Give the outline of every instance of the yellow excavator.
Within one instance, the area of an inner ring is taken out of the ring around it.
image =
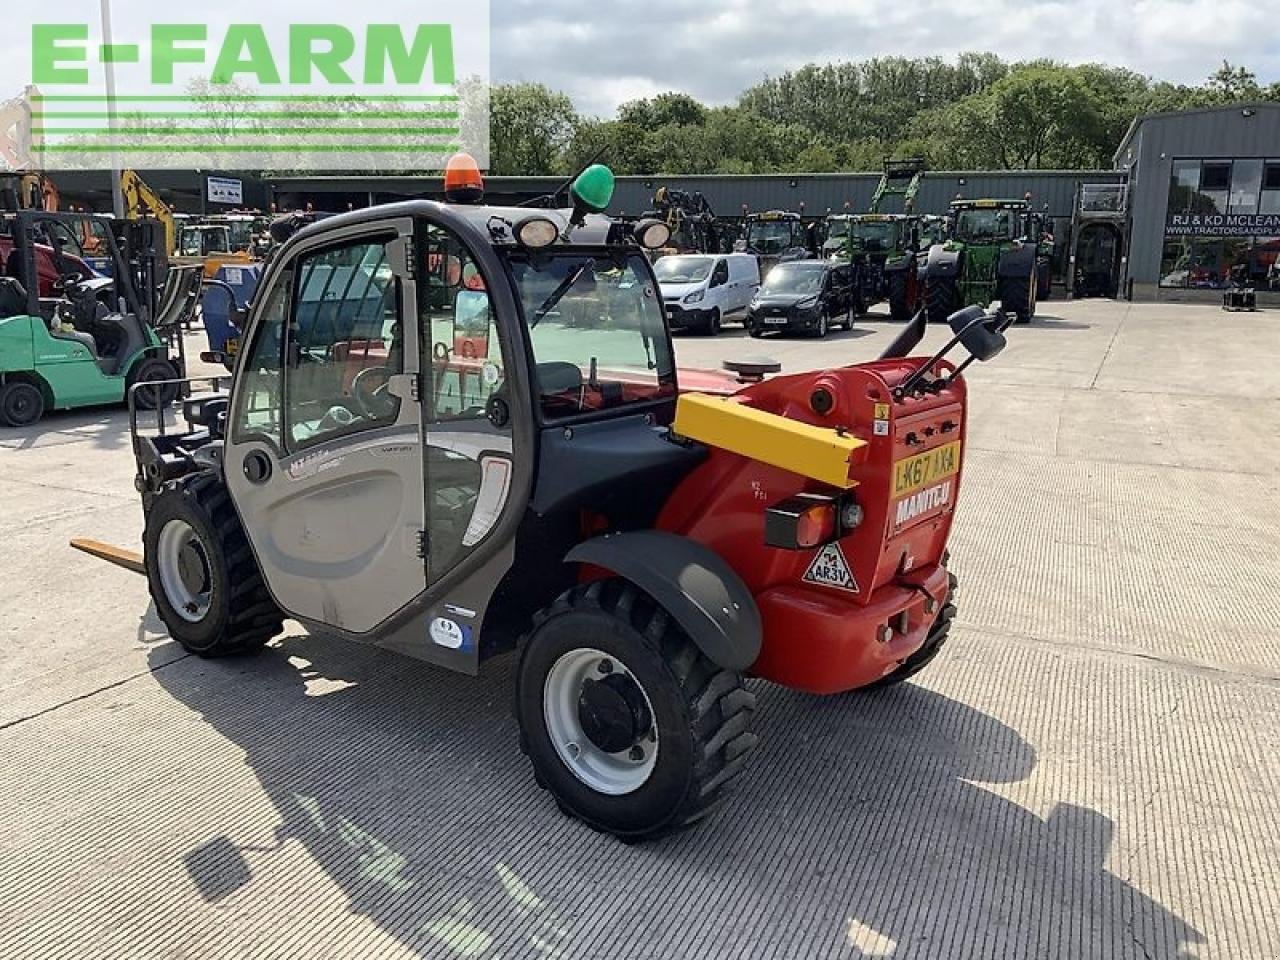
[[[124,202],[126,217],[131,220],[152,219],[158,221],[163,227],[165,238],[165,253],[172,256],[176,250],[177,234],[173,212],[137,172],[131,169],[126,169],[121,174],[121,186]]]

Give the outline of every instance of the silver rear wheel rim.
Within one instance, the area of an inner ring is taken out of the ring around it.
[[[659,747],[656,718],[649,733],[633,748],[617,753],[607,753],[588,738],[579,718],[578,703],[584,683],[589,679],[598,679],[610,673],[620,673],[631,679],[639,689],[652,716],[652,703],[642,684],[618,658],[593,648],[579,648],[563,654],[553,665],[543,683],[543,704],[544,720],[552,746],[562,763],[582,782],[596,792],[611,796],[622,796],[638,790],[650,777],[656,765]]]
[[[170,605],[185,621],[199,623],[209,612],[212,596],[212,578],[208,555],[193,528],[186,521],[175,519],[167,522],[161,530],[157,542],[157,567],[161,586]],[[204,565],[204,589],[193,589],[183,575],[183,565],[198,561]]]

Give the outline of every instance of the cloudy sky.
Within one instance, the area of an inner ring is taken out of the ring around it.
[[[964,51],[994,51],[1007,58],[1051,57],[1070,62],[1105,62],[1171,81],[1199,82],[1226,59],[1252,68],[1265,83],[1280,79],[1280,21],[1256,0],[919,0],[631,0],[589,6],[578,0],[491,0],[491,62],[494,81],[538,81],[571,94],[580,111],[607,116],[622,101],[671,89],[682,90],[709,102],[727,102],[752,83],[812,61],[820,62],[890,55],[953,57]]]

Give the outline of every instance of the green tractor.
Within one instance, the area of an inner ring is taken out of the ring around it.
[[[911,319],[924,302],[919,270],[922,254],[945,237],[945,223],[941,217],[912,214],[871,214],[841,214],[828,216],[823,253],[826,258],[845,261],[857,266],[858,312],[863,312],[874,304],[887,301],[892,319],[901,323]]]
[[[925,267],[927,314],[930,322],[946,322],[950,315],[963,307],[997,301],[1020,323],[1029,323],[1036,311],[1041,274],[1040,230],[1028,201],[995,199],[961,200],[950,204],[952,227],[949,241],[930,247]]]
[[[734,251],[754,254],[759,262],[761,280],[765,278],[771,268],[781,262],[814,258],[816,254],[812,227],[804,221],[801,213],[777,210],[771,210],[758,213],[747,213],[744,218],[744,234],[734,245]]]
[[[63,268],[53,297],[40,297],[36,251],[49,247],[56,263],[63,260],[60,242],[52,227],[72,219],[70,215],[25,210],[5,220],[12,243],[0,281],[0,427],[26,427],[37,423],[47,409],[72,409],[92,405],[124,402],[135,384],[156,383],[134,393],[137,406],[150,409],[173,401],[182,364],[171,359],[169,345],[160,339],[152,319],[157,318],[155,295],[140,297],[132,268],[111,240],[114,277],[86,277]],[[171,282],[163,296],[164,307],[183,307]],[[192,274],[186,302],[192,289],[198,294],[198,275]]]

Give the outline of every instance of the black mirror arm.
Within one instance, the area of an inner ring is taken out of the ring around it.
[[[987,323],[994,319],[1003,318],[999,328],[1001,332],[1010,325],[1011,319],[999,314],[993,316],[985,314],[974,319],[952,338],[943,349],[909,376],[906,380],[893,390],[894,399],[900,401],[917,390],[920,383],[932,368],[950,352],[955,346],[961,342],[965,335],[977,325]],[[941,384],[939,389],[944,389],[949,386],[978,358],[972,354],[950,374]]]
[[[915,392],[920,383],[932,368],[952,350],[961,340],[964,334],[969,331],[971,324],[958,334],[955,334],[948,344],[933,357],[918,368],[904,381],[893,390],[894,400],[900,401]],[[981,319],[973,321],[973,323],[981,323]]]

